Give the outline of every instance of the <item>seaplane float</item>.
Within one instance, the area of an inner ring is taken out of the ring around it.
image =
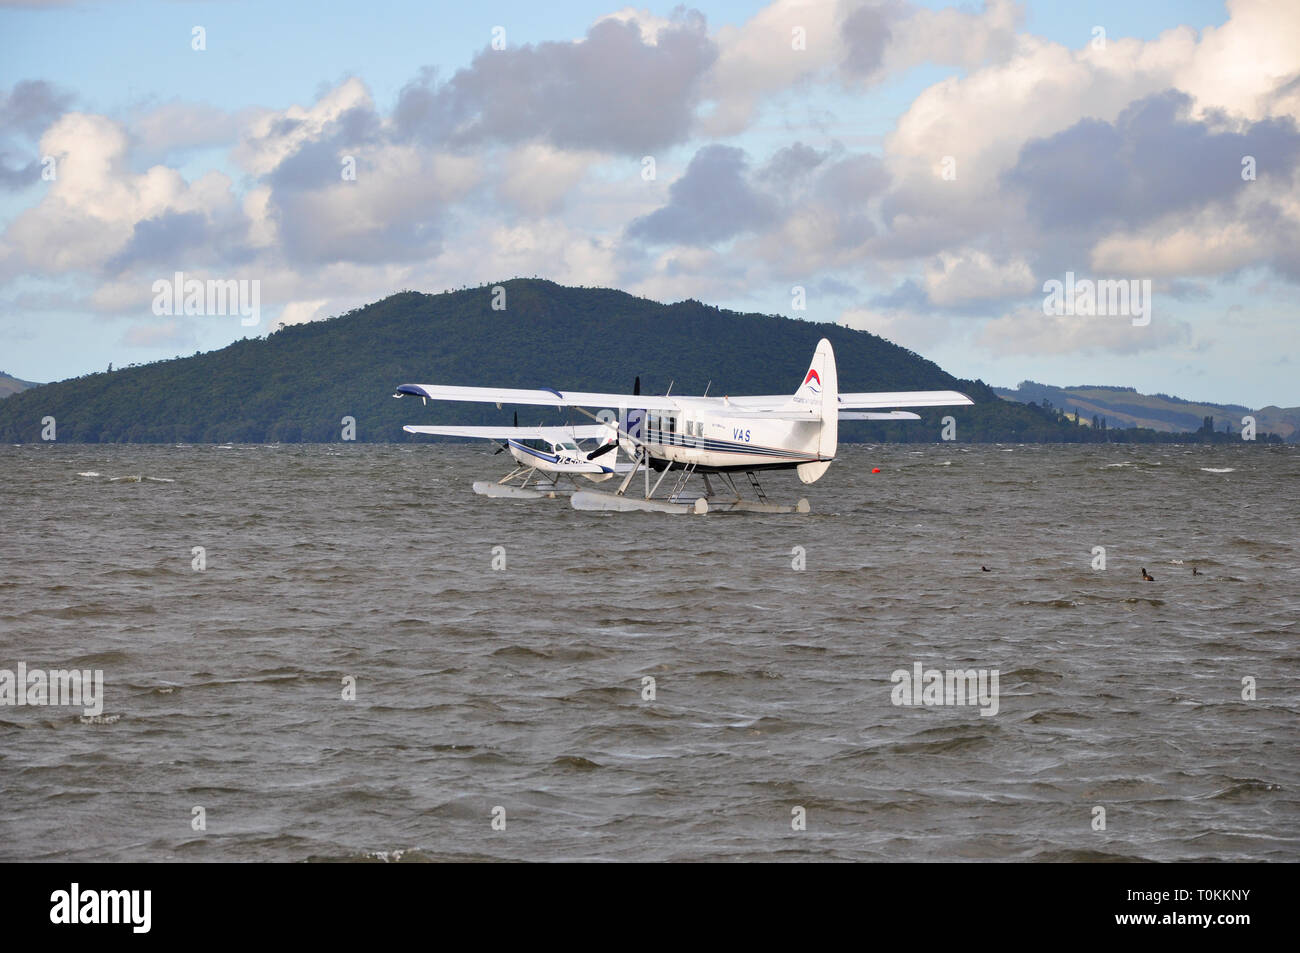
[[[590,418],[593,424],[568,427],[405,426],[407,432],[503,441],[518,466],[496,483],[476,482],[473,490],[483,496],[527,498],[567,496],[576,510],[643,511],[704,514],[712,511],[809,512],[806,498],[793,505],[771,503],[758,481],[758,472],[793,469],[804,484],[813,484],[825,474],[836,454],[840,420],[918,420],[919,414],[897,408],[972,405],[972,399],[957,391],[839,393],[835,355],[828,339],[820,339],[801,384],[792,395],[722,396],[640,395],[639,381],[632,394],[421,384],[400,384],[394,397],[417,396],[423,400],[564,407]],[[624,478],[613,493],[584,488],[576,478],[598,483],[620,475]],[[692,476],[703,481],[703,496],[686,493]],[[751,494],[747,499],[736,485],[736,475],[747,477]],[[561,476],[573,481],[575,489],[558,489]],[[595,449],[581,450],[580,441],[597,440]],[[662,495],[657,495],[672,474],[672,483]],[[617,461],[620,448],[631,462]],[[642,486],[632,489],[640,473]]]

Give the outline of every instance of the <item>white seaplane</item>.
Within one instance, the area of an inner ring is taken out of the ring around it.
[[[821,339],[798,389],[791,395],[737,396],[649,396],[568,391],[415,384],[400,385],[395,396],[413,395],[428,400],[532,405],[574,409],[597,422],[581,430],[615,437],[633,463],[616,491],[610,493],[584,489],[572,493],[571,505],[579,510],[646,511],[702,514],[716,509],[764,512],[809,512],[806,498],[791,506],[771,503],[757,480],[757,471],[794,469],[803,483],[812,484],[825,474],[836,454],[839,420],[916,420],[920,415],[894,408],[972,405],[970,397],[955,391],[839,393],[835,357],[829,340]],[[468,436],[487,436],[489,430],[509,440],[504,428],[406,428],[410,431]],[[688,499],[683,493],[691,475],[702,477],[705,495]],[[736,473],[747,475],[755,498],[745,500],[733,481]],[[654,496],[675,467],[676,481],[660,500]],[[644,493],[629,492],[638,471],[644,472]],[[652,486],[651,471],[658,474]]]
[[[497,452],[508,451],[518,465],[498,482],[478,481],[473,484],[474,493],[491,497],[552,498],[574,492],[560,487],[560,478],[565,477],[574,482],[579,475],[593,482],[608,480],[617,473],[632,471],[633,464],[617,462],[619,444],[615,427],[607,425],[519,427],[517,421],[514,426],[442,426],[408,425],[402,429],[410,433],[492,440],[501,444]],[[578,441],[601,440],[600,445],[590,450],[581,449]]]

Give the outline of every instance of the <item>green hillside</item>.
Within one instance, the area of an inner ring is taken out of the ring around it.
[[[39,441],[43,416],[55,416],[60,442],[328,442],[341,440],[341,418],[355,417],[357,441],[426,441],[400,430],[403,423],[508,423],[515,408],[465,404],[422,405],[414,399],[392,400],[393,389],[401,382],[596,390],[629,393],[634,377],[641,376],[643,391],[714,394],[793,393],[820,337],[827,336],[836,348],[841,390],[957,389],[968,393],[978,405],[925,412],[923,421],[906,424],[844,423],[843,440],[938,440],[943,415],[955,416],[957,440],[1070,441],[1114,438],[1070,423],[1036,405],[1004,401],[983,383],[955,379],[919,356],[872,334],[820,323],[725,311],[693,301],[665,305],[612,290],[565,287],[545,280],[505,281],[507,309],[494,312],[490,286],[435,295],[403,292],[330,320],[287,327],[264,338],[243,340],[213,352],[85,376],[33,388],[0,401],[0,441]],[[561,422],[565,415],[542,408],[520,408],[521,422]]]
[[[13,394],[39,385],[32,382],[25,381],[0,371],[0,400]]]
[[[1094,385],[1058,387],[1025,380],[1015,388],[993,388],[999,395],[1007,399],[1025,402],[1031,401],[1060,409],[1071,415],[1077,412],[1081,420],[1090,421],[1094,416],[1106,418],[1111,428],[1132,427],[1146,428],[1165,433],[1179,433],[1201,429],[1207,417],[1212,418],[1215,431],[1239,432],[1243,415],[1254,415],[1258,433],[1272,432],[1287,440],[1300,439],[1300,408],[1279,408],[1274,406],[1256,410],[1240,405],[1228,405],[1187,400],[1163,394],[1140,394],[1134,388]]]

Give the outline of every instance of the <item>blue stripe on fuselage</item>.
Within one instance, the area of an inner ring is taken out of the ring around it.
[[[526,453],[537,457],[551,463],[558,463],[559,459],[557,455],[550,455],[526,446],[519,442],[513,439],[508,439],[508,443],[511,447],[516,448]]]
[[[687,449],[694,449],[710,452],[776,456],[779,457],[817,459],[809,453],[776,448],[772,448],[712,438],[689,437],[690,442],[678,442],[651,444],[663,447],[681,447]]]

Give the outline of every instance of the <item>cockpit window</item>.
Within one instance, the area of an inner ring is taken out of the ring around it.
[[[557,445],[563,450],[577,452],[578,448],[574,442],[570,441],[563,441]]]

